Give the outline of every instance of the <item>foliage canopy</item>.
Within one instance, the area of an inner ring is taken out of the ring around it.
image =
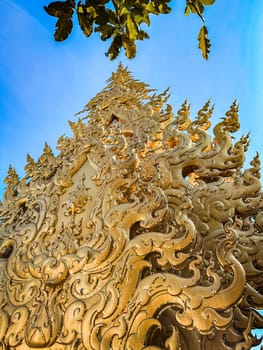
[[[122,47],[124,47],[126,56],[130,59],[136,57],[136,41],[141,40],[148,39],[149,35],[141,27],[142,24],[150,25],[150,15],[170,14],[171,10],[169,4],[172,0],[89,0],[83,1],[65,0],[63,1],[55,1],[44,7],[45,10],[48,14],[57,18],[54,36],[56,41],[64,41],[70,34],[73,28],[73,15],[76,14],[80,28],[84,34],[88,37],[94,32],[99,32],[101,40],[105,41],[111,38],[111,43],[106,54],[111,60],[116,58],[119,54]],[[215,0],[186,0],[185,15],[189,15],[190,13],[197,14],[204,23],[203,13],[206,6],[214,4]],[[202,52],[202,56],[207,60],[210,50],[210,42],[206,26],[202,25],[198,35],[198,46]]]

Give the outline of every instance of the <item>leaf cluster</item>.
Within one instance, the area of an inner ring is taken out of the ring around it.
[[[136,55],[136,41],[141,40],[148,39],[149,35],[141,27],[143,24],[150,25],[150,15],[168,14],[172,10],[169,6],[170,0],[89,0],[83,1],[66,0],[51,2],[48,6],[44,6],[45,11],[50,15],[58,18],[57,19],[54,36],[56,41],[64,41],[70,34],[73,28],[73,15],[76,14],[79,25],[83,33],[88,37],[94,32],[100,33],[101,40],[105,41],[111,38],[111,43],[106,54],[111,60],[116,58],[119,54],[122,47],[123,47],[128,58],[134,58]],[[202,14],[205,6],[213,4],[215,0],[186,0],[185,15],[192,13],[196,14],[204,21]],[[207,30],[204,25],[200,31],[198,36],[199,44],[203,57],[207,60],[210,48],[210,43],[207,34]]]

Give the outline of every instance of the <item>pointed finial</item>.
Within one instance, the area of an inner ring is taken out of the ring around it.
[[[230,107],[230,109],[225,113],[225,117],[223,117],[224,129],[232,133],[237,131],[240,127],[239,118],[239,112],[238,114],[239,109],[239,105],[238,105],[236,100],[234,100]]]
[[[190,113],[190,103],[188,103],[187,99],[186,99],[181,106],[182,107],[178,110],[177,115],[175,119],[175,124],[178,126],[179,130],[186,130],[190,124],[190,117],[189,119]]]

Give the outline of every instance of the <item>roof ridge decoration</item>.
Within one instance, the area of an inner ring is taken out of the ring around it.
[[[69,122],[74,136],[59,138],[57,147],[60,152],[56,157],[47,144],[37,162],[28,155],[24,178],[20,180],[11,166],[5,179],[6,189],[0,212],[0,349],[28,350],[37,348],[59,350],[87,350],[220,349],[249,349],[260,342],[251,333],[252,328],[263,328],[263,319],[255,309],[263,307],[263,234],[262,198],[259,157],[255,156],[249,169],[242,170],[249,139],[246,135],[233,144],[231,134],[239,129],[238,106],[235,100],[229,110],[213,130],[213,137],[208,134],[213,107],[209,100],[201,109],[194,120],[190,120],[190,106],[186,100],[176,114],[167,102],[168,90],[159,95],[147,85],[132,78],[127,69],[120,65],[109,81],[107,87],[87,104],[83,111],[87,115],[74,122]]]

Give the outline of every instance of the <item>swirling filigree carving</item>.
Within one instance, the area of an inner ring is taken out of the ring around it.
[[[233,144],[231,133],[239,130],[238,106],[235,101],[226,114],[213,130],[213,136],[209,135],[210,119],[214,109],[209,100],[198,113],[195,120],[190,120],[190,107],[186,100],[174,117],[171,105],[167,105],[168,90],[158,95],[145,84],[132,78],[127,70],[120,65],[105,89],[91,100],[81,113],[87,114],[75,123],[69,122],[73,132],[73,138],[62,136],[58,141],[59,154],[54,156],[49,146],[45,145],[43,153],[36,162],[28,155],[24,178],[20,180],[11,166],[5,179],[6,191],[0,209],[0,349],[28,350],[37,348],[59,350],[113,350],[248,349],[260,342],[251,332],[254,328],[263,328],[263,319],[255,309],[263,308],[263,205],[259,171],[260,167],[258,154],[251,162],[251,169],[242,170],[249,139],[245,136]]]

